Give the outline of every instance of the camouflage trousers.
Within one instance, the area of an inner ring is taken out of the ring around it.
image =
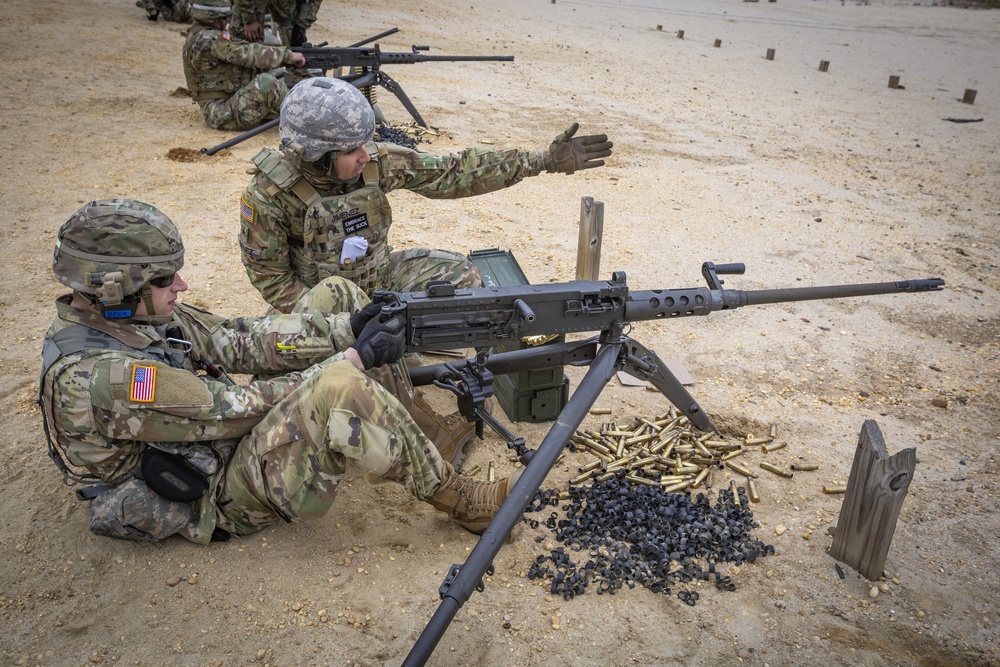
[[[298,26],[304,30],[308,29],[315,23],[322,0],[256,0],[253,5],[259,20],[263,20],[265,14],[270,13],[272,25],[272,29],[282,44],[290,46],[292,28]],[[232,21],[234,21],[238,32],[242,32],[242,19],[234,12]]]
[[[461,253],[442,250],[412,248],[407,250],[391,252],[389,258],[389,273],[384,283],[377,286],[382,289],[401,292],[422,291],[428,282],[434,280],[448,280],[460,288],[482,287],[482,279],[478,268]]]
[[[145,10],[149,19],[154,20],[161,18],[164,20],[182,23],[187,23],[191,21],[190,4],[189,0],[174,0],[170,4],[161,0],[137,0],[136,5]]]
[[[277,117],[280,111],[281,103],[288,91],[286,83],[268,73],[261,73],[240,89],[231,97],[227,99],[211,100],[198,102],[208,125],[215,129],[244,131],[254,128],[267,121]]]
[[[217,497],[218,526],[236,535],[247,535],[279,521],[300,522],[323,516],[330,508],[349,465],[400,482],[418,499],[429,499],[442,481],[442,461],[436,449],[412,420],[403,404],[370,373],[362,374],[349,361],[341,360],[325,365],[280,402],[239,443],[228,463]],[[300,303],[303,311],[339,300],[339,311],[346,306],[329,285],[346,285],[346,281],[325,281],[305,295]],[[368,300],[357,290],[352,291],[350,301],[363,307]]]

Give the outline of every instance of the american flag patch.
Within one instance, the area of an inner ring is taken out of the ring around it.
[[[246,221],[249,225],[253,223],[254,213],[254,208],[247,203],[243,197],[241,197],[241,204],[240,211],[242,220]]]
[[[154,400],[155,390],[156,366],[133,365],[130,395],[130,400],[134,402],[151,402]]]

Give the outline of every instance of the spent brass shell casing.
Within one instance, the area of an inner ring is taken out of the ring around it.
[[[481,471],[481,466],[478,464],[476,464],[461,473],[467,476],[474,476]]]
[[[609,471],[597,477],[596,476],[596,480],[601,482],[606,481],[615,477],[616,473],[613,471]]]
[[[590,470],[570,480],[570,484],[581,484],[586,481],[593,477],[597,474],[598,470]]]
[[[612,413],[612,410],[608,408],[593,408],[588,412],[592,415],[608,415]]]
[[[749,497],[752,502],[757,503],[760,501],[760,498],[756,488],[755,482],[752,478],[748,478]]]
[[[724,461],[728,461],[734,458],[741,456],[744,452],[740,449],[728,452],[727,452],[720,456],[720,460]]]
[[[691,484],[691,488],[697,488],[708,475],[710,471],[710,468],[705,468],[699,473]]]
[[[703,444],[711,448],[718,448],[731,445],[728,443],[726,441],[714,439],[709,439],[704,441],[703,440]]]
[[[580,473],[591,472],[589,471],[595,470],[601,467],[604,463],[603,459],[598,459],[578,469]]]
[[[771,441],[771,439],[767,437],[756,437],[754,438],[748,438],[744,440],[744,444],[748,446],[765,444]]]
[[[489,482],[496,482],[496,475],[495,462],[490,460],[488,467],[487,478]]]
[[[823,493],[828,494],[842,494],[846,493],[847,489],[847,485],[837,485],[833,486],[823,486]]]
[[[695,443],[695,447],[703,456],[708,458],[712,458],[712,452],[700,442],[696,441]]]
[[[656,438],[656,433],[648,433],[632,437],[625,440],[625,445],[632,445],[650,440]]]
[[[780,476],[787,478],[792,478],[794,474],[790,471],[786,470],[774,465],[767,462],[760,462],[759,466],[762,468]]]
[[[732,470],[737,473],[743,475],[747,477],[752,477],[754,476],[750,470],[742,466],[731,461],[727,461],[725,465]]]
[[[769,436],[772,440],[776,438],[778,434],[778,425],[773,423],[770,427]]]
[[[663,492],[668,493],[683,491],[689,487],[691,483],[689,481],[685,481],[680,483],[669,486],[662,488]]]
[[[766,453],[768,452],[775,451],[781,449],[785,447],[787,443],[783,442],[773,443],[774,442],[766,444],[762,447],[762,451]]]
[[[737,507],[742,507],[742,503],[740,499],[738,490],[737,485],[735,480],[730,480],[730,489],[733,499],[734,505]]]
[[[634,483],[652,486],[658,486],[659,484],[654,480],[646,478],[633,475],[626,475],[626,479]]]
[[[565,500],[570,498],[570,494],[569,491],[564,491],[559,492],[557,497],[561,500]]]
[[[819,464],[813,463],[797,463],[790,466],[791,470],[796,471],[814,471],[819,469]]]

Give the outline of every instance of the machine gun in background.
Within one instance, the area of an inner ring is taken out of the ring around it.
[[[428,46],[412,46],[412,52],[383,52],[377,43],[371,47],[292,47],[293,51],[300,53],[306,58],[306,68],[327,71],[346,67],[347,71],[337,77],[351,83],[365,93],[370,103],[375,104],[374,87],[380,86],[393,93],[419,126],[427,128],[427,124],[398,83],[380,68],[385,65],[413,64],[427,62],[474,62],[491,61],[510,62],[514,60],[514,56],[470,56],[426,55],[421,52],[429,50]]]
[[[393,93],[419,126],[426,128],[426,123],[397,81],[381,70],[383,64],[413,64],[423,62],[513,61],[515,56],[464,56],[426,55],[421,52],[428,50],[428,46],[412,46],[412,52],[382,52],[378,44],[370,47],[364,46],[378,39],[399,32],[397,27],[346,47],[307,46],[291,47],[293,51],[301,53],[306,59],[305,69],[321,70],[325,73],[343,68],[347,71],[337,77],[357,87],[374,107],[378,98],[373,88],[380,86]],[[223,149],[228,148],[278,125],[278,117],[211,148],[202,148],[199,153],[213,155]]]
[[[484,421],[504,437],[526,467],[493,520],[463,565],[454,564],[440,587],[440,605],[403,663],[404,667],[424,665],[458,611],[476,590],[483,591],[483,577],[493,572],[492,561],[608,381],[621,369],[654,385],[702,431],[719,431],[693,398],[656,354],[624,333],[631,322],[703,315],[744,306],[910,292],[940,291],[945,281],[935,278],[878,283],[748,291],[723,289],[719,275],[745,273],[743,263],[716,265],[707,261],[701,269],[708,287],[630,291],[624,272],[615,272],[610,281],[589,281],[458,290],[449,283],[434,283],[424,292],[402,293],[376,291],[372,301],[383,303],[381,318],[400,316],[405,320],[407,352],[419,352],[471,347],[479,350],[475,358],[411,369],[414,385],[434,384],[456,393],[463,416],[476,422],[481,436]],[[493,375],[568,364],[590,367],[536,451],[525,447],[523,438],[514,437],[482,407],[484,399],[492,394]],[[594,331],[601,333],[581,341],[559,343],[491,355],[488,348],[527,336]]]

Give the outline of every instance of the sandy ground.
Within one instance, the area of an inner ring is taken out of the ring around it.
[[[429,662],[436,665],[997,665],[997,567],[998,293],[1000,12],[906,3],[679,1],[327,2],[310,37],[342,45],[397,25],[402,31],[382,43],[390,51],[427,43],[439,53],[514,54],[516,62],[401,66],[391,71],[438,134],[424,149],[441,153],[476,144],[540,149],[575,119],[586,132],[607,131],[617,146],[608,167],[570,177],[546,174],[507,191],[464,201],[439,202],[393,193],[395,247],[511,248],[534,283],[574,278],[580,197],[606,202],[601,275],[624,269],[634,290],[698,285],[701,261],[745,261],[749,270],[726,286],[753,289],[941,276],[949,283],[945,292],[771,306],[633,327],[634,338],[685,365],[698,381],[690,390],[733,439],[777,423],[786,448],[771,455],[781,464],[813,459],[822,468],[787,481],[760,470],[759,538],[776,546],[776,555],[731,573],[736,592],[703,587],[696,607],[638,588],[610,596],[555,597],[523,575],[552,537],[522,524],[496,559],[496,572],[460,611]],[[209,159],[192,152],[231,137],[208,129],[182,90],[182,25],[148,22],[129,0],[8,0],[0,4],[0,46],[7,76],[0,98],[0,185],[3,330],[0,339],[0,665],[376,665],[401,663],[437,606],[437,590],[450,564],[464,561],[476,539],[394,485],[354,474],[328,517],[310,524],[280,526],[249,538],[201,547],[176,539],[153,545],[110,541],[88,533],[88,513],[47,458],[35,394],[41,338],[61,289],[50,274],[54,232],[80,204],[93,198],[128,195],[167,211],[183,232],[188,250],[185,300],[231,316],[265,311],[238,261],[236,202],[252,155],[278,140],[274,130]],[[892,452],[915,446],[919,460],[880,582],[869,582],[850,569],[841,581],[827,552],[842,500],[820,488],[846,482],[863,420],[876,419]],[[665,398],[614,382],[597,401],[612,417],[588,417],[585,427],[663,413]],[[477,444],[467,462],[513,470],[501,443]],[[571,453],[552,470],[545,486],[563,486],[589,456]],[[403,108],[384,92],[380,106],[392,120],[406,120]],[[531,444],[539,442],[548,425],[516,424]],[[974,106],[959,102],[968,87],[979,91]],[[889,75],[901,76],[900,89],[887,88]]]

